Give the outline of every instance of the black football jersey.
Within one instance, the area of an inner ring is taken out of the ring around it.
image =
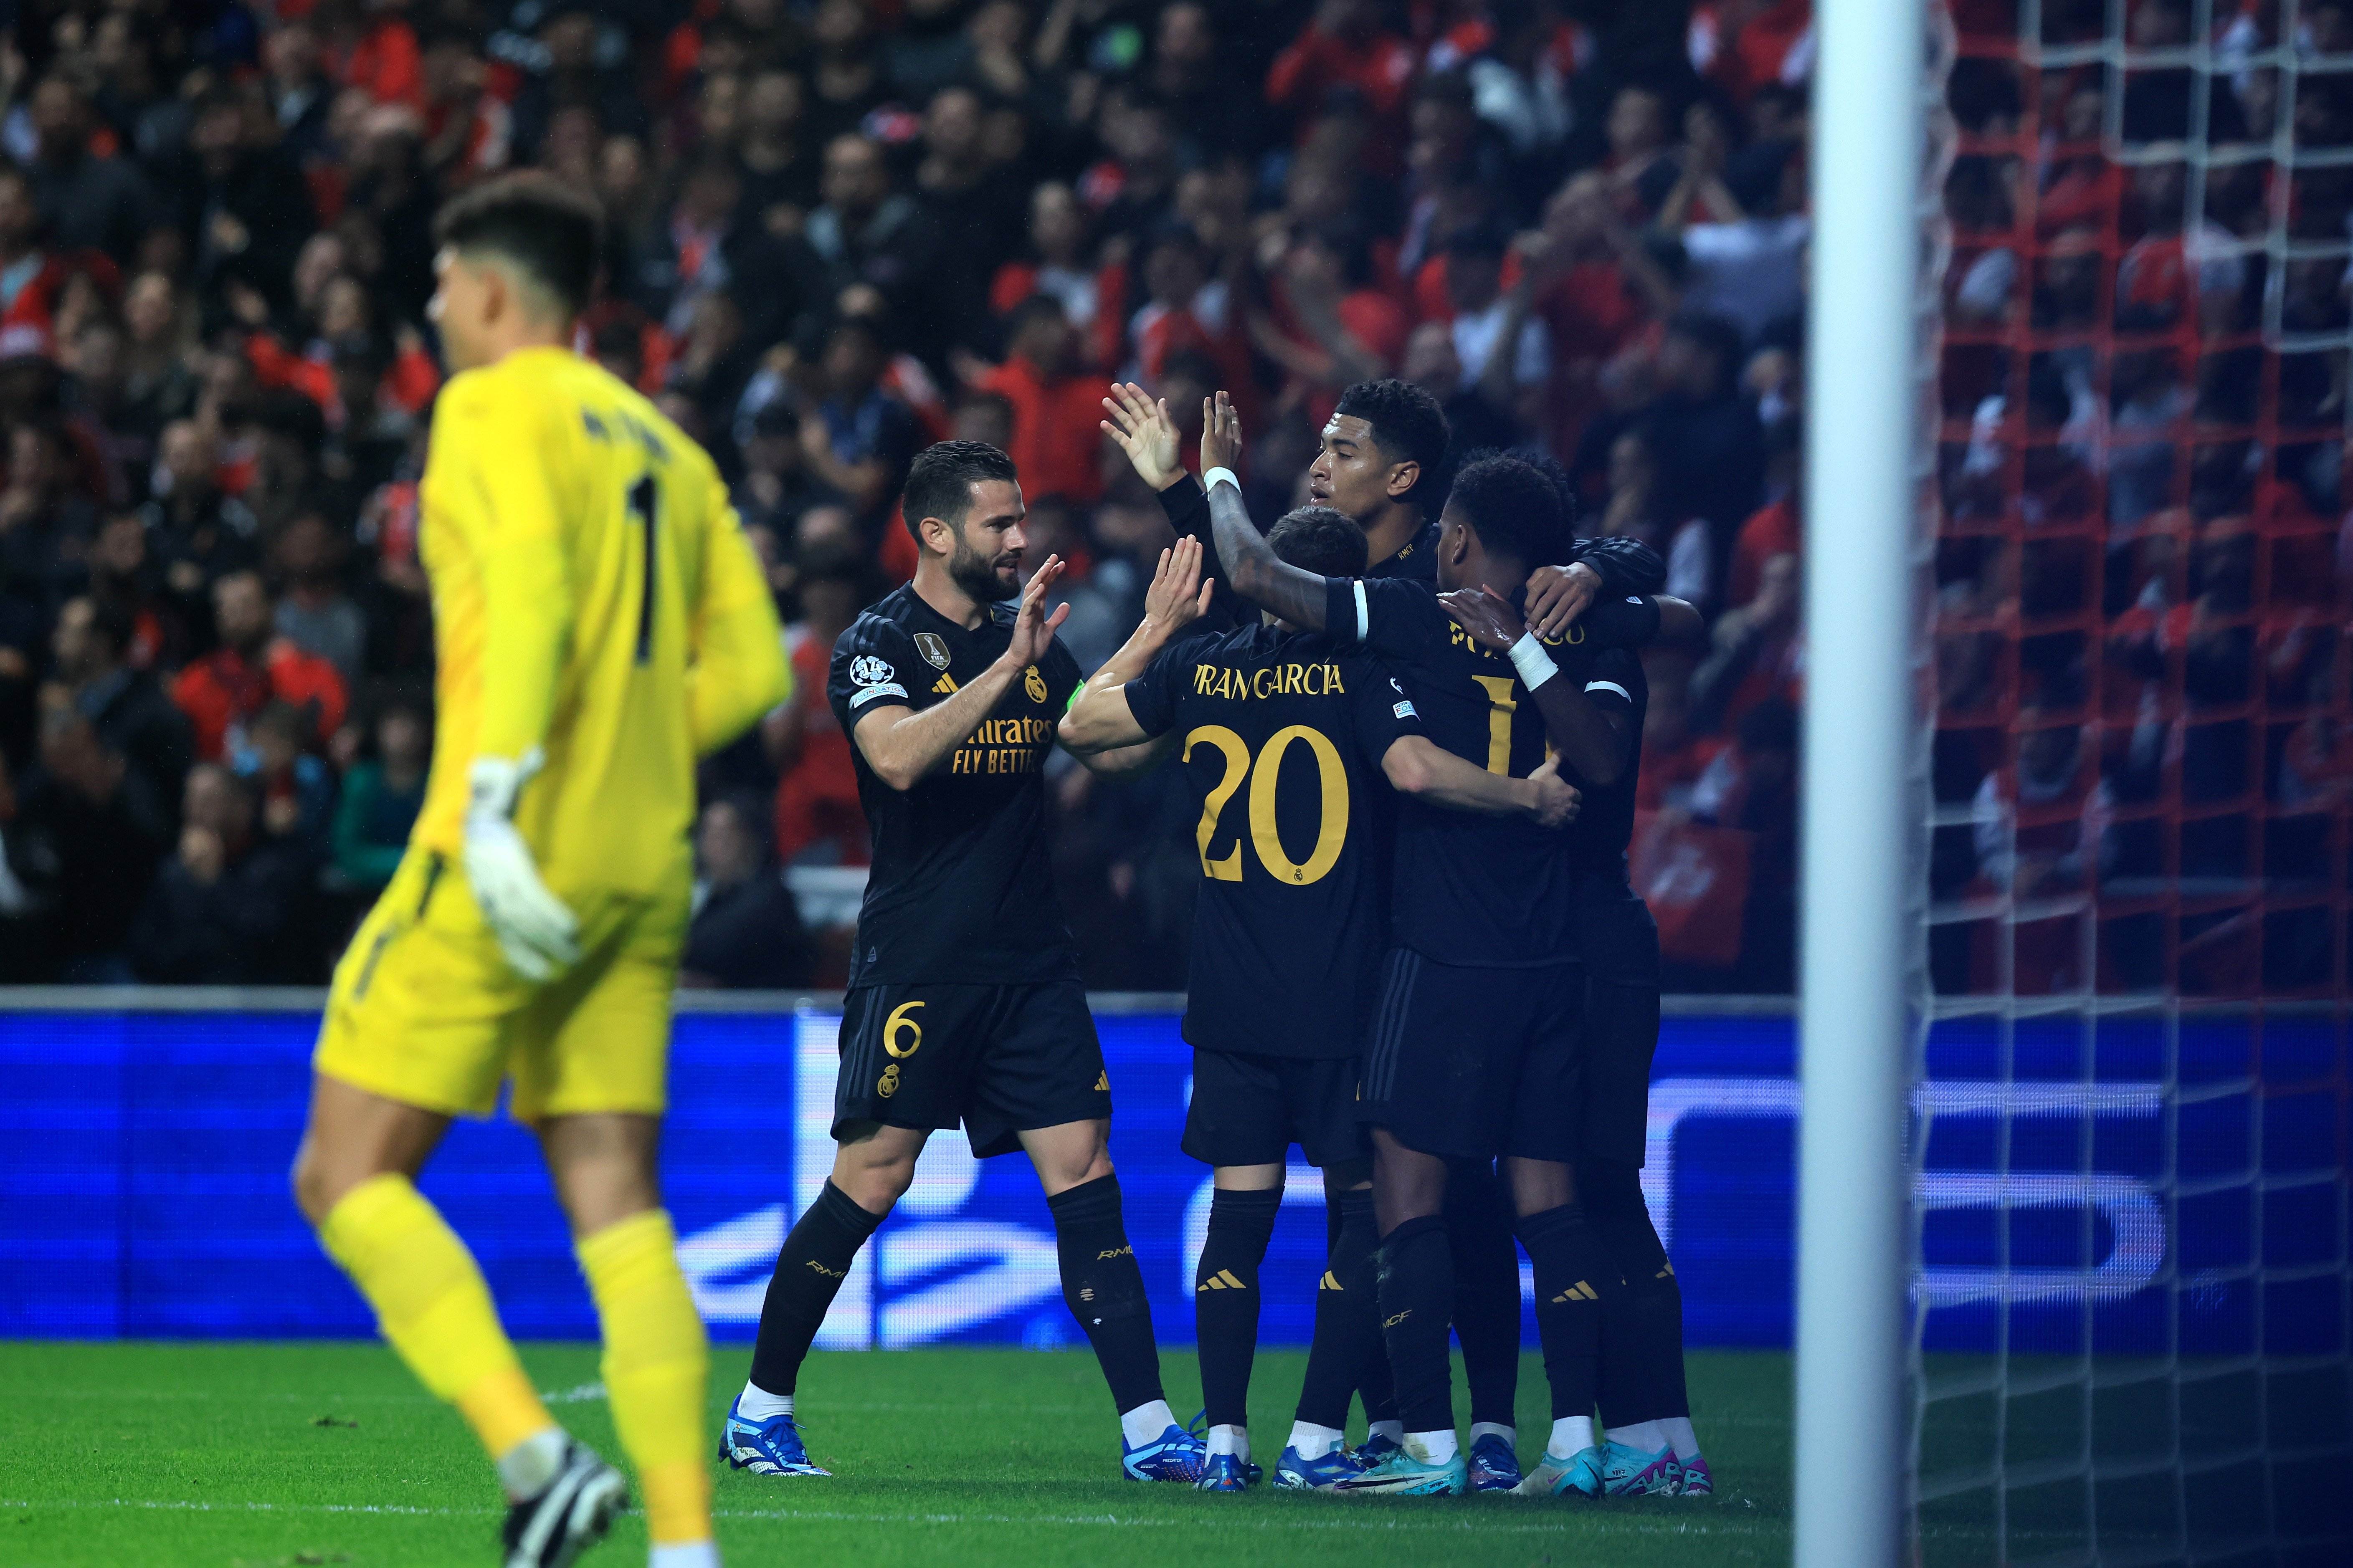
[[[1573,906],[1577,877],[1559,834],[1523,818],[1462,814],[1405,798],[1398,806],[1390,940],[1440,963],[1474,966],[1525,967],[1558,963],[1574,956]],[[1507,656],[1482,647],[1447,615],[1431,584],[1413,579],[1327,579],[1326,625],[1344,645],[1361,645],[1396,668],[1434,743],[1493,773],[1524,778],[1542,763],[1548,749],[1545,727]],[[1570,679],[1590,650],[1641,643],[1656,632],[1657,610],[1648,600],[1618,596],[1595,603],[1553,651]]]
[[[985,672],[1008,647],[1017,611],[1011,603],[995,605],[986,625],[969,630],[934,611],[910,586],[900,587],[863,613],[838,641],[831,660],[828,698],[845,732],[850,734],[860,796],[871,833],[871,863],[849,969],[849,984],[1018,984],[1074,976],[1076,957],[1053,882],[1045,837],[1044,765],[1060,718],[1082,679],[1071,653],[1057,640],[948,758],[904,793],[892,789],[873,773],[853,740],[857,722],[879,705],[929,709]]]
[[[1638,789],[1642,732],[1647,714],[1647,682],[1641,661],[1630,648],[1606,648],[1565,658],[1556,649],[1565,678],[1577,679],[1588,700],[1623,717],[1630,755],[1626,768],[1611,785],[1597,785],[1567,770],[1567,776],[1584,793],[1578,816],[1565,830],[1571,867],[1579,879],[1591,878],[1621,887],[1627,879],[1627,858]]]
[[[1395,797],[1381,767],[1390,745],[1422,728],[1405,689],[1382,663],[1326,636],[1254,626],[1188,639],[1166,649],[1125,691],[1132,714],[1149,734],[1182,733],[1184,779],[1201,809],[1195,837],[1204,880],[1197,901],[1185,1038],[1202,1049],[1303,1058],[1351,1058],[1360,1049],[1384,950]]]

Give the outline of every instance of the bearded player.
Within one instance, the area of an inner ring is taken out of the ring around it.
[[[832,1174],[785,1238],[763,1309],[750,1376],[726,1422],[721,1451],[735,1467],[775,1477],[826,1475],[807,1455],[797,1415],[797,1374],[854,1258],[910,1185],[927,1138],[961,1123],[978,1157],[1023,1151],[1036,1169],[1053,1220],[1064,1299],[1097,1352],[1121,1424],[1123,1473],[1138,1480],[1197,1482],[1204,1444],[1178,1425],[1164,1397],[1149,1307],[1107,1150],[1112,1092],[1047,854],[1044,763],[1081,673],[1054,634],[1068,612],[1044,604],[1063,566],[1050,555],[1022,586],[1026,509],[1012,460],[986,443],[950,440],[924,450],[911,466],[902,510],[920,552],[914,580],[868,608],[836,644],[828,695],[852,752],[873,851],[844,1003]],[[1168,748],[1153,744],[1083,758],[1091,770],[1116,774],[1152,764]]]

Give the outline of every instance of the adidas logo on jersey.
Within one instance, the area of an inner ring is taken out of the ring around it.
[[[943,673],[934,684],[931,689],[933,692],[944,695],[952,695],[960,689],[952,676]]]

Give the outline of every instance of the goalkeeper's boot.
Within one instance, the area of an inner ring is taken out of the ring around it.
[[[1599,1447],[1588,1447],[1571,1456],[1562,1457],[1547,1450],[1536,1467],[1529,1471],[1514,1493],[1525,1497],[1579,1496],[1595,1499],[1604,1495],[1603,1456]]]
[[[1435,1464],[1414,1455],[1409,1447],[1402,1447],[1358,1475],[1337,1482],[1335,1490],[1351,1495],[1460,1496],[1469,1491],[1469,1469],[1466,1456],[1459,1450],[1450,1460]]]
[[[1674,1496],[1681,1490],[1683,1469],[1670,1445],[1651,1454],[1609,1440],[1601,1446],[1603,1482],[1606,1494],[1612,1497],[1650,1496]]]
[[[624,1479],[585,1446],[567,1440],[564,1462],[554,1480],[531,1499],[512,1504],[502,1532],[504,1568],[566,1568],[586,1549],[603,1538],[613,1518],[628,1506]]]
[[[1713,1495],[1715,1490],[1711,1473],[1704,1457],[1695,1455],[1687,1460],[1680,1460],[1681,1476],[1677,1495],[1686,1497]]]
[[[740,1394],[723,1426],[717,1455],[735,1468],[770,1476],[828,1477],[830,1473],[811,1462],[793,1415],[787,1413],[757,1422],[739,1414]]]
[[[1469,1456],[1469,1480],[1473,1492],[1508,1492],[1516,1488],[1524,1478],[1512,1446],[1500,1433],[1490,1432],[1482,1435],[1472,1445]]]
[[[1132,1447],[1123,1439],[1122,1468],[1129,1479],[1144,1481],[1169,1481],[1198,1485],[1206,1472],[1208,1458],[1203,1437],[1172,1423],[1157,1438]]]

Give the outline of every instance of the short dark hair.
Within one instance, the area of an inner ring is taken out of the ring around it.
[[[438,245],[494,254],[520,267],[574,315],[585,309],[594,293],[601,251],[604,214],[596,200],[543,171],[522,171],[489,180],[447,203],[435,219],[434,235]]]
[[[918,454],[912,463],[902,495],[902,518],[910,534],[921,542],[920,525],[924,517],[937,517],[958,528],[970,504],[970,488],[974,483],[993,480],[1018,481],[1018,471],[1012,458],[997,447],[982,441],[951,440],[933,445]]]
[[[1268,543],[1279,559],[1303,570],[1328,577],[1356,577],[1363,574],[1368,562],[1368,549],[1363,530],[1356,521],[1330,507],[1306,505],[1282,515],[1267,532]]]
[[[1566,560],[1568,542],[1560,488],[1550,475],[1523,458],[1502,454],[1475,455],[1456,474],[1447,505],[1470,524],[1489,553],[1531,566]]]
[[[1336,403],[1335,415],[1362,418],[1370,426],[1373,442],[1393,460],[1413,460],[1421,466],[1421,476],[1404,499],[1430,508],[1431,498],[1444,494],[1442,468],[1451,436],[1447,417],[1434,395],[1422,387],[1395,377],[1356,383],[1345,390]]]

